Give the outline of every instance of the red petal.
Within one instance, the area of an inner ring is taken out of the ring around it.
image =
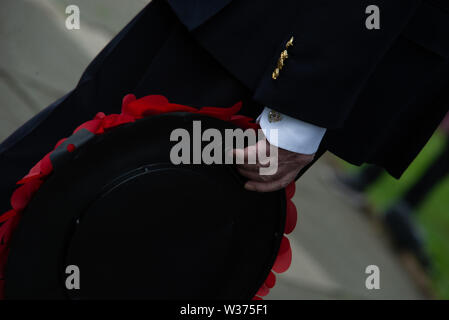
[[[92,133],[96,134],[99,129],[101,128],[102,120],[103,119],[93,119],[95,120],[91,120],[84,123],[75,129],[74,133],[82,129],[86,129]]]
[[[263,297],[267,295],[268,295],[269,292],[269,288],[267,287],[263,284],[259,289],[257,293],[258,296]]]
[[[236,114],[241,110],[242,106],[242,102],[237,103],[231,107],[227,108],[209,107],[204,107],[200,109],[200,113],[205,114],[218,115],[225,118],[230,119],[231,117],[232,116]]]
[[[276,278],[273,272],[271,270],[266,280],[265,281],[265,286],[270,289],[274,287],[276,282]]]
[[[263,300],[261,297],[255,296],[251,299],[253,300],[257,300],[255,301],[259,300]]]
[[[17,213],[17,214],[11,217],[0,227],[0,244],[8,244],[13,232],[16,228],[20,220],[20,213]]]
[[[196,109],[192,107],[182,105],[174,104],[169,104],[167,105],[163,105],[147,107],[142,113],[142,116],[150,116],[167,113],[174,112],[183,112],[198,113],[198,109]]]
[[[290,249],[290,243],[289,239],[285,236],[282,237],[284,238],[282,238],[279,250],[279,253],[282,254],[286,252]]]
[[[16,183],[19,184],[24,184],[32,180],[41,178],[43,176],[41,170],[41,164],[42,160],[41,159],[29,172],[29,173]]]
[[[297,222],[297,210],[295,205],[291,200],[287,200],[286,205],[286,220],[284,233],[289,234],[293,231],[296,226]]]
[[[64,139],[60,139],[56,144],[54,148],[55,149],[56,149],[66,140],[68,139],[66,138],[62,138]]]
[[[273,267],[272,270],[273,270],[277,273],[282,273],[288,270],[289,266],[291,265],[292,255],[290,244],[288,239],[284,236],[282,240],[279,252]]]
[[[50,152],[41,160],[33,167],[27,175],[17,182],[17,184],[24,184],[32,180],[44,178],[52,172],[53,168],[50,158],[50,156],[51,152]]]
[[[125,111],[129,104],[130,103],[136,100],[136,96],[133,94],[126,94],[122,101],[122,113],[126,113],[123,111]]]
[[[53,170],[53,166],[51,162],[50,155],[52,153],[48,153],[40,162],[40,169],[42,174],[45,175],[45,176],[50,174]]]
[[[99,112],[95,115],[94,120],[100,120],[106,117],[106,116],[103,112]]]
[[[0,223],[1,223],[7,220],[13,216],[17,214],[17,210],[16,212],[13,208],[12,210],[10,210],[4,213],[0,216]]]
[[[165,105],[166,105],[170,104],[168,99],[164,96],[162,95],[150,95],[146,96],[135,101],[139,101],[150,106]]]
[[[150,110],[167,110],[164,112],[169,112],[169,101],[164,96],[158,95],[149,95],[134,101],[129,102],[127,105],[123,105],[122,109],[122,113],[133,116],[137,118],[141,118],[144,117],[145,113]]]
[[[291,199],[294,195],[296,190],[295,190],[296,188],[294,180],[293,182],[292,182],[285,188],[286,196],[287,199]]]
[[[167,107],[168,112],[187,112],[198,113],[199,111],[199,109],[189,106],[172,103],[170,103]]]
[[[135,121],[135,118],[129,115],[125,114],[119,114],[121,115],[116,114],[113,114],[106,116],[103,120],[102,128],[105,130],[116,127],[123,124]]]
[[[231,109],[228,111],[233,113],[231,114],[235,114],[241,110],[242,106],[242,102],[240,101],[239,101],[230,108],[227,109]]]
[[[31,180],[25,184],[16,189],[13,194],[11,198],[11,206],[14,210],[19,211],[23,210],[27,205],[36,191],[37,191],[43,182],[44,181],[42,181],[38,179],[34,179],[36,180]]]

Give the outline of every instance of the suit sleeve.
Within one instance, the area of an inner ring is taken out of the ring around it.
[[[324,1],[301,1],[292,26],[257,86],[254,95],[255,100],[292,117],[318,126],[330,129],[342,127],[352,108],[373,71],[403,30],[421,2],[420,0],[376,0],[372,1],[348,0],[342,1],[326,0]],[[365,11],[369,5],[376,5],[380,11],[380,29],[367,29],[365,20],[371,15]],[[288,56],[277,79],[273,79],[272,74],[277,65],[280,53],[285,49],[286,42],[292,35],[294,39],[293,47],[288,48]]]

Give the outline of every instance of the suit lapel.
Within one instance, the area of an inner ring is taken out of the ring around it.
[[[217,13],[233,0],[166,0],[170,5],[178,17],[181,21],[190,31],[198,27],[205,22],[211,17]]]

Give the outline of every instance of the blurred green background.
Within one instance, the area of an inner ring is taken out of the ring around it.
[[[449,299],[449,214],[448,210],[449,206],[449,179],[446,178],[438,185],[432,191],[415,213],[414,217],[422,232],[425,240],[426,247],[431,257],[433,264],[433,268],[430,275],[433,288],[437,297],[441,299]],[[439,132],[436,132],[426,146],[408,169],[400,180],[397,180],[384,173],[380,179],[369,188],[366,195],[369,201],[373,206],[375,212],[380,215],[383,212],[411,186],[424,172],[429,166],[432,161],[441,151],[447,137]],[[345,163],[345,167],[349,172],[354,173],[362,169]]]

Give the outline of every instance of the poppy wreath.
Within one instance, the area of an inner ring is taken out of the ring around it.
[[[229,122],[243,129],[258,129],[259,125],[253,122],[252,118],[237,114],[243,106],[240,102],[229,108],[203,107],[199,109],[169,102],[163,95],[150,95],[138,99],[132,94],[127,94],[123,100],[121,113],[106,115],[100,111],[93,119],[82,124],[74,130],[73,134],[84,129],[95,135],[100,135],[121,125],[133,122],[143,118],[167,113],[182,112],[193,113],[211,117]],[[68,138],[64,138],[58,141],[53,150],[47,154],[31,169],[27,175],[17,182],[18,187],[13,193],[10,200],[11,209],[0,216],[0,299],[4,299],[5,271],[12,236],[20,221],[22,213],[35,194],[53,171],[52,155]],[[292,199],[295,192],[295,185],[294,181],[285,188],[286,204],[286,215],[285,228],[276,259],[268,276],[252,300],[260,300],[269,293],[270,289],[274,287],[276,280],[275,274],[287,271],[291,263],[292,255],[289,239],[285,236],[293,231],[297,222],[297,211]],[[67,151],[72,152],[77,148],[74,144],[66,144]]]

